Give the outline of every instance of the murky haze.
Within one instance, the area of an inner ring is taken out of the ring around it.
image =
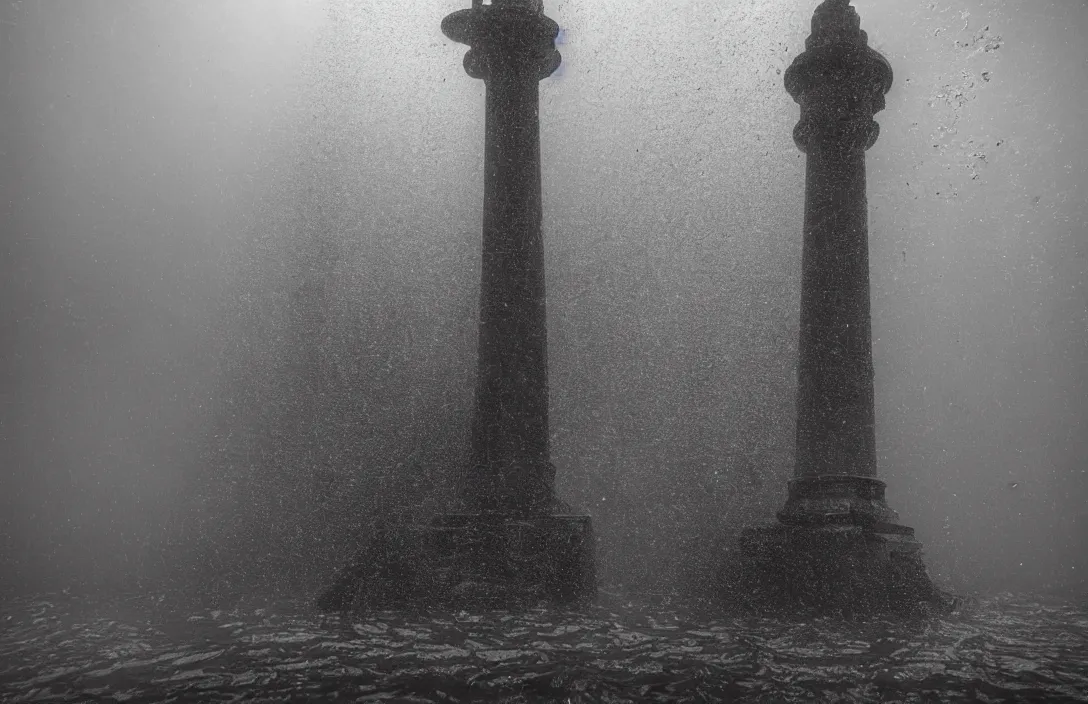
[[[0,7],[3,78],[2,422],[4,578],[12,587],[33,589],[165,573],[163,559],[272,576],[279,569],[319,576],[370,515],[437,507],[461,465],[472,389],[482,187],[483,85],[461,69],[464,48],[441,36],[439,21],[462,2],[130,2],[37,0]],[[798,109],[782,86],[782,73],[802,47],[815,2],[545,3],[563,30],[564,70],[540,85],[554,461],[563,498],[594,515],[605,581],[666,585],[682,542],[773,517],[791,474],[804,159],[791,140]],[[1088,9],[1078,3],[962,0],[928,3],[858,3],[871,44],[889,58],[896,76],[868,163],[878,450],[891,505],[919,532],[933,573],[968,586],[1066,584],[1088,569],[1088,407],[1088,241],[1082,125],[1088,105],[1081,30],[1088,26]]]

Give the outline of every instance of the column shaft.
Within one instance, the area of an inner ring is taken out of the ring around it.
[[[541,217],[538,70],[533,63],[510,56],[490,60],[486,84],[485,181],[477,388],[473,433],[473,470],[465,491],[478,510],[521,513],[541,510],[548,506],[553,491],[548,449],[548,406],[545,280]]]
[[[800,322],[796,476],[841,475],[876,477],[873,365],[872,360],[865,157],[864,150],[814,145],[807,155],[807,163]]]
[[[876,464],[865,155],[879,135],[879,125],[871,118],[884,108],[884,96],[891,87],[892,70],[885,58],[869,47],[857,13],[846,0],[826,0],[815,10],[805,51],[795,59],[784,75],[785,88],[802,108],[793,134],[798,147],[807,154],[799,349],[797,444],[796,466],[785,507],[777,514],[782,522],[794,524],[890,525],[898,519],[884,500],[885,484],[877,478]]]

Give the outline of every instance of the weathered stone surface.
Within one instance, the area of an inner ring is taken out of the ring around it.
[[[428,525],[406,525],[381,529],[317,602],[318,609],[328,611],[351,609],[361,611],[398,608],[525,608],[544,603],[571,604],[595,598],[597,590],[594,559],[595,543],[589,516],[551,516],[516,518],[484,514],[447,514]]]
[[[873,477],[842,475],[825,475],[813,477],[799,477],[790,481],[788,498],[785,507],[777,513],[779,521],[785,524],[818,526],[834,524],[845,524],[871,527],[881,524],[894,524],[898,519],[897,513],[888,507],[885,500],[885,483]]]
[[[805,50],[784,74],[785,87],[800,106],[800,120],[794,132],[796,144],[807,155],[800,317],[796,467],[786,504],[778,514],[778,524],[745,530],[724,554],[719,565],[693,580],[737,608],[771,614],[917,612],[938,608],[944,603],[927,574],[912,529],[897,525],[898,516],[885,502],[885,484],[877,479],[865,161],[865,151],[874,144],[880,131],[872,117],[885,107],[884,95],[892,85],[892,69],[883,56],[869,48],[857,14],[847,0],[826,0],[816,9]]]
[[[844,475],[860,477],[876,475],[875,426],[865,152],[875,141],[879,130],[872,117],[884,107],[884,93],[891,88],[892,72],[886,60],[866,45],[857,14],[848,3],[829,0],[817,8],[807,51],[797,57],[784,76],[785,87],[801,107],[794,139],[807,156],[803,239],[798,381],[797,477]]]
[[[892,73],[887,61],[868,46],[858,15],[847,0],[826,0],[815,11],[806,48],[785,73],[784,85],[801,107],[801,116],[795,136],[799,147],[807,154],[803,241],[798,379],[797,460],[787,504],[779,514],[781,522],[797,525],[844,523],[865,526],[894,523],[897,517],[884,501],[884,484],[877,479],[865,154],[878,135],[872,116],[885,107],[883,94],[891,88]]]
[[[469,75],[484,80],[486,86],[482,252],[477,375],[472,432],[473,460],[462,485],[461,500],[468,511],[547,514],[555,511],[554,470],[549,458],[547,344],[544,245],[541,227],[542,216],[539,131],[539,80],[553,72],[561,60],[553,45],[559,26],[543,14],[538,2],[503,2],[457,11],[443,19],[442,30],[451,40],[470,45],[464,64]]]
[[[769,525],[744,531],[719,567],[716,582],[720,594],[732,608],[768,615],[827,614],[849,616],[879,614],[926,615],[952,605],[933,585],[921,560],[921,545],[914,540],[913,529],[888,524],[879,530],[847,525],[815,527],[807,526]]]

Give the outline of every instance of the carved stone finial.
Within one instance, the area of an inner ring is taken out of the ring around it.
[[[831,44],[842,43],[867,46],[867,34],[861,30],[861,20],[855,8],[850,5],[850,0],[825,0],[814,12],[811,24],[811,33],[806,42],[806,50]]]
[[[866,33],[862,30],[860,17],[848,0],[825,0],[815,10],[812,21],[812,32],[806,41],[806,51],[796,58],[784,74],[784,87],[801,106],[801,117],[794,134],[797,145],[805,152],[816,143],[828,149],[865,150],[872,146],[879,133],[879,127],[871,117],[885,108],[884,95],[891,88],[892,76],[891,67],[885,58],[868,46]]]
[[[479,0],[473,0],[472,8],[457,11],[443,18],[441,27],[444,34],[455,42],[470,45],[464,59],[465,70],[471,77],[486,80],[491,74],[490,67],[496,60],[516,71],[524,70],[534,74],[540,80],[552,74],[561,62],[561,55],[555,48],[555,39],[560,29],[554,21],[543,14],[543,0],[494,0],[485,5]]]

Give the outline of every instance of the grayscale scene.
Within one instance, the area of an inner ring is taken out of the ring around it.
[[[1083,0],[411,0],[6,0],[0,12],[0,702],[1088,702],[1088,163],[1083,125],[1088,123],[1088,6]]]

